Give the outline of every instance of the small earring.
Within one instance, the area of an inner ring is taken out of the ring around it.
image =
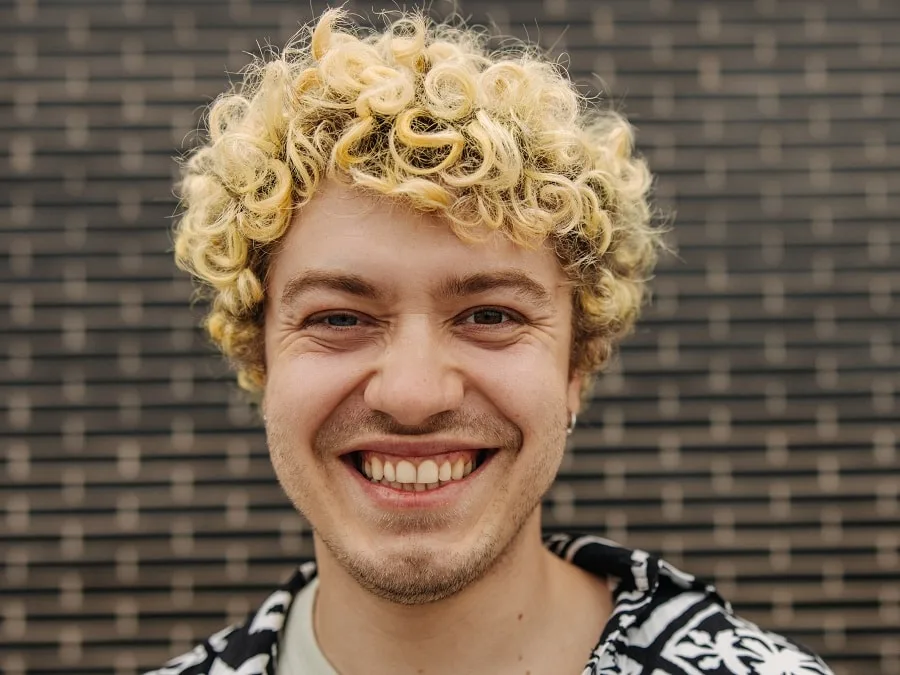
[[[577,417],[575,412],[570,412],[569,424],[566,429],[566,434],[570,436],[573,432],[577,421]]]

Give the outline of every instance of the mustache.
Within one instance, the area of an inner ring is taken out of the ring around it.
[[[366,436],[423,436],[438,435],[483,442],[485,447],[495,447],[505,449],[517,449],[522,445],[523,435],[519,427],[504,418],[484,413],[459,411],[447,411],[436,414],[420,425],[401,425],[389,414],[374,410],[354,409],[334,416],[325,422],[316,433],[314,440],[314,449],[317,454],[327,454],[334,449],[348,446],[356,439]]]

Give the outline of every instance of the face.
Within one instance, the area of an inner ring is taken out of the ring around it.
[[[525,524],[537,517],[541,499],[554,480],[564,449],[568,411],[577,411],[580,381],[568,376],[571,335],[571,289],[553,253],[544,247],[526,251],[496,233],[483,243],[463,244],[441,219],[331,183],[298,213],[269,270],[265,319],[266,382],[263,405],[273,466],[284,491],[314,528],[320,565],[326,555],[371,593],[404,604],[430,602],[453,594],[482,577],[519,536]]]

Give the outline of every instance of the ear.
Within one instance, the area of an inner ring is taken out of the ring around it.
[[[579,414],[581,406],[581,393],[583,381],[583,374],[575,372],[570,377],[567,389],[567,406],[569,411]]]

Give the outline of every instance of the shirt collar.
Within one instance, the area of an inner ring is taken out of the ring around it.
[[[609,540],[590,534],[556,533],[544,535],[543,543],[551,552],[591,573],[610,580],[616,607],[602,639],[626,627],[620,623],[625,615],[629,624],[638,621],[643,613],[642,608],[650,608],[652,599],[663,586],[671,585],[680,590],[693,589],[706,594],[729,611],[730,607],[718,594],[713,586],[709,585],[644,551],[625,548]],[[228,644],[221,645],[226,650],[233,644],[240,644],[246,654],[249,647],[253,653],[271,655],[272,669],[277,661],[278,642],[291,604],[298,592],[317,575],[316,563],[311,561],[299,565],[287,581],[260,606],[242,625],[227,630]],[[243,633],[237,641],[235,633]]]

